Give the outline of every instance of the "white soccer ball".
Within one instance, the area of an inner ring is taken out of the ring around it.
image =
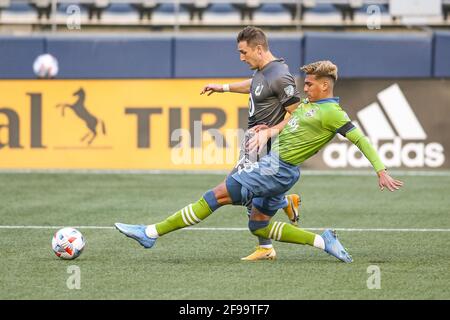
[[[59,68],[58,67],[58,62],[56,58],[50,54],[43,54],[38,56],[35,60],[33,64],[33,70],[36,76],[40,78],[55,78],[58,73]]]
[[[68,260],[77,258],[82,252],[85,246],[85,241],[83,235],[75,228],[68,227],[60,229],[56,232],[52,239],[52,248],[55,254],[59,257],[63,259],[68,259]]]

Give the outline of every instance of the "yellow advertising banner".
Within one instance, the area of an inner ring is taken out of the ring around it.
[[[199,94],[206,83],[226,83],[243,80],[237,79],[172,80],[0,80],[0,168],[78,169],[145,169],[168,170],[226,170],[231,168],[237,160],[242,131],[237,128],[246,126],[248,95],[215,93],[210,96]]]

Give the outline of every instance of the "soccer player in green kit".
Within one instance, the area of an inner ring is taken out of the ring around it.
[[[175,230],[199,223],[220,207],[228,204],[244,205],[250,201],[253,206],[248,225],[250,231],[256,236],[273,239],[277,241],[307,245],[318,248],[344,262],[353,262],[352,258],[340,242],[333,230],[327,229],[321,235],[313,233],[283,222],[271,221],[272,216],[285,204],[285,194],[298,180],[300,176],[299,165],[315,154],[338,133],[344,136],[357,146],[371,163],[377,174],[380,190],[387,188],[391,191],[398,190],[404,183],[390,177],[372,145],[359,129],[352,124],[348,116],[339,105],[339,100],[333,94],[334,83],[337,79],[337,67],[329,61],[319,61],[305,66],[300,69],[306,73],[304,90],[308,98],[286,119],[279,124],[269,129],[259,131],[249,142],[251,149],[260,149],[270,137],[275,138],[271,151],[259,161],[228,177],[225,182],[208,191],[196,202],[190,204],[161,222],[147,226],[116,223],[116,228],[125,235],[136,240],[146,248],[151,248],[159,237]]]

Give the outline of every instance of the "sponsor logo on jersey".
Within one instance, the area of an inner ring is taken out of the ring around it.
[[[262,84],[258,84],[258,85],[255,90],[255,94],[256,96],[260,96],[261,93],[263,89],[264,85]]]
[[[288,122],[288,129],[289,127],[291,132],[297,130],[299,126],[298,122],[298,118],[294,117],[292,117]]]
[[[315,115],[316,111],[316,109],[312,109],[308,111],[305,113],[306,118],[307,117],[311,117]]]

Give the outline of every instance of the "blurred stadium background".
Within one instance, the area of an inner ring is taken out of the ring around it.
[[[449,242],[450,140],[450,0],[192,0],[0,0],[0,167],[1,299],[107,298],[182,299],[403,299],[449,299],[449,251],[432,245]],[[335,92],[352,119],[372,141],[389,169],[406,183],[403,191],[391,195],[379,194],[372,169],[353,146],[337,137],[329,146],[304,164],[305,179],[292,190],[305,196],[301,226],[309,228],[338,227],[356,262],[350,266],[337,265],[312,250],[276,243],[281,261],[276,264],[242,265],[238,259],[251,251],[255,239],[245,231],[247,216],[238,208],[229,208],[207,220],[201,227],[244,229],[228,237],[227,230],[174,234],[167,243],[162,241],[153,253],[144,252],[108,228],[116,221],[147,223],[161,219],[194,199],[222,179],[238,157],[231,130],[246,127],[248,96],[235,94],[198,95],[205,83],[227,83],[251,77],[253,72],[239,60],[235,39],[238,32],[247,25],[261,26],[268,34],[271,52],[286,59],[302,93],[301,65],[318,60],[332,60],[339,68],[339,79]],[[75,262],[61,262],[51,254],[50,239],[57,226],[79,226],[88,241],[87,249],[76,262],[83,271],[82,291],[67,290],[65,267]],[[57,58],[58,72],[54,78],[38,78],[32,68],[37,56],[47,53]],[[368,290],[366,283],[370,264],[382,267],[382,290]],[[225,148],[206,131],[215,128],[227,143]],[[173,133],[178,129],[202,141],[185,139]],[[294,271],[299,271],[297,289],[286,290],[293,282]],[[167,271],[186,280],[181,284],[167,278]],[[84,117],[74,113],[78,100],[85,109]],[[231,252],[215,250],[226,242]],[[86,174],[73,176],[71,169]],[[198,120],[204,124],[199,130],[195,124]],[[114,175],[96,174],[113,170]],[[260,282],[250,275],[261,274]],[[156,273],[148,274],[148,265]]]

